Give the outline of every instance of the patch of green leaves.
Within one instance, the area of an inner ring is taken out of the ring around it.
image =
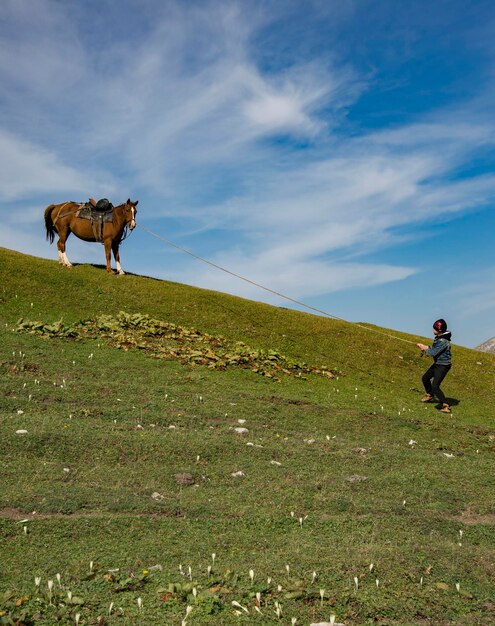
[[[137,591],[143,588],[146,583],[150,580],[150,574],[148,570],[144,570],[138,573],[130,572],[110,572],[104,575],[102,579],[111,584],[112,592],[119,593],[129,591]]]
[[[213,336],[193,328],[189,328],[153,318],[148,315],[137,313],[132,314],[121,311],[115,316],[105,315],[71,324],[65,324],[62,320],[52,323],[20,319],[15,326],[16,331],[49,338],[57,337],[65,339],[104,338],[113,346],[127,351],[132,348],[143,350],[155,358],[173,360],[194,365],[202,365],[211,369],[222,370],[233,367],[251,370],[256,373],[278,381],[281,375],[302,377],[308,374],[316,374],[331,379],[335,377],[336,371],[327,366],[313,366],[290,358],[272,349],[254,349],[242,342],[231,342],[220,336]]]
[[[37,587],[33,590],[21,594],[8,590],[0,596],[0,624],[12,626],[33,626],[38,623],[51,623],[70,624],[74,623],[76,613],[81,610],[85,603],[81,597],[63,594],[59,588],[49,592]]]

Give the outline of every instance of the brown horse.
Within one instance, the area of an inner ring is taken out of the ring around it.
[[[46,230],[46,238],[53,244],[55,233],[60,237],[57,244],[59,263],[66,267],[72,267],[66,253],[66,241],[71,232],[84,241],[93,242],[98,241],[97,234],[92,221],[78,216],[80,209],[85,205],[73,202],[66,202],[61,204],[49,205],[45,210],[44,215]],[[132,201],[128,199],[126,203],[113,208],[112,221],[102,223],[101,240],[105,247],[106,263],[107,272],[113,273],[111,266],[111,252],[113,251],[117,272],[122,275],[124,274],[120,262],[119,248],[120,244],[125,237],[125,232],[127,228],[132,231],[136,224],[135,219],[138,201]]]

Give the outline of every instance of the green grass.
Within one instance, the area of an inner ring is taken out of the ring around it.
[[[81,265],[69,271],[51,262],[0,249],[1,430],[2,486],[0,492],[0,622],[74,625],[77,612],[80,624],[182,624],[188,604],[194,607],[187,619],[189,625],[250,623],[267,624],[307,624],[331,619],[350,625],[495,624],[495,577],[493,464],[495,448],[495,357],[454,346],[454,367],[443,385],[454,406],[450,417],[421,402],[420,377],[427,364],[415,346],[353,325],[168,282],[135,276],[109,276],[100,268]],[[147,350],[117,349],[107,336],[79,340],[41,337],[14,331],[18,318],[70,324],[120,312],[139,313],[264,351],[273,350],[292,360],[339,370],[338,378],[280,376],[278,382],[247,369],[232,367],[219,371],[185,362],[152,358]],[[195,484],[183,486],[175,481],[177,473],[191,473]],[[235,616],[232,600],[248,607],[249,615]],[[420,338],[377,328],[413,342]],[[234,432],[244,419],[248,434]],[[54,580],[51,604],[46,581]],[[260,592],[262,616],[254,610]],[[277,600],[283,608],[279,619],[275,612]],[[79,603],[67,601],[69,590]],[[34,577],[43,578],[37,590]]]

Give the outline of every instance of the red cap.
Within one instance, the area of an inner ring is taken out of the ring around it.
[[[447,328],[447,324],[445,320],[441,318],[441,319],[436,320],[433,325],[433,328],[438,331],[442,333],[446,332]]]

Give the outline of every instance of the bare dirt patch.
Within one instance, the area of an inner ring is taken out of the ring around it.
[[[288,399],[272,395],[273,396],[267,397],[263,397],[259,399],[268,402],[272,404],[304,406],[314,406],[314,403],[307,401],[296,399]]]
[[[0,510],[0,517],[2,518],[14,520],[29,519],[33,519],[32,514],[26,514],[26,513],[14,508],[7,507]]]
[[[70,519],[112,518],[125,517],[146,517],[150,518],[159,517],[163,517],[186,518],[184,511],[178,509],[170,510],[164,510],[149,512],[140,512],[102,511],[84,511],[76,513],[62,513],[58,512],[46,513],[27,513],[15,508],[5,507],[0,510],[0,518],[15,521],[25,520],[30,521],[61,518]]]
[[[480,524],[485,525],[495,525],[495,513],[479,514],[475,512],[470,508],[462,511],[460,515],[452,517],[457,521],[458,521],[467,525],[476,525]]]

